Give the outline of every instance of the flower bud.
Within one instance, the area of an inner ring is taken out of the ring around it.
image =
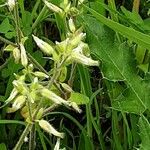
[[[31,72],[32,72],[34,68],[33,65],[34,64],[29,64],[28,67],[28,71]]]
[[[78,49],[74,49],[71,55],[71,59],[76,62],[79,63],[89,66],[99,66],[99,62],[91,59],[91,58],[85,56],[78,51],[76,50]]]
[[[23,82],[16,80],[14,80],[13,83],[14,87],[16,88],[18,92],[24,95],[28,93],[28,91],[27,87]]]
[[[68,102],[60,97],[56,95],[56,94],[49,90],[45,88],[43,88],[40,93],[41,93],[41,95],[51,100],[55,103],[57,104],[61,104],[68,105]]]
[[[61,86],[68,92],[72,92],[73,91],[71,87],[67,84],[65,83],[61,83]]]
[[[71,49],[76,48],[86,35],[85,33],[80,33],[76,35],[71,39],[70,43]]]
[[[34,91],[39,88],[40,84],[39,85],[38,78],[36,76],[33,80],[33,82],[31,84],[30,89]]]
[[[44,1],[45,5],[52,11],[56,13],[62,13],[63,12],[62,9],[55,5],[45,0]]]
[[[39,124],[41,128],[50,134],[52,134],[58,137],[63,138],[64,138],[64,133],[61,133],[56,130],[50,123],[45,120],[39,120]]]
[[[29,140],[27,136],[25,136],[24,141],[24,142],[28,142]]]
[[[51,46],[47,43],[37,37],[33,35],[32,35],[34,40],[39,48],[45,53],[49,55],[50,55],[54,53],[54,49],[51,47],[53,46]]]
[[[69,42],[69,38],[65,39],[65,40],[61,42],[57,42],[56,40],[56,48],[57,48],[59,52],[63,52],[67,50],[68,42]]]
[[[19,96],[15,99],[13,105],[12,103],[12,108],[16,109],[17,110],[21,108],[24,104],[26,100],[26,96],[21,95]]]
[[[75,102],[71,102],[70,105],[73,109],[74,109],[79,113],[83,112],[82,111]]]
[[[40,78],[48,78],[50,77],[46,74],[42,72],[37,71],[33,73],[34,75]]]
[[[15,0],[8,0],[7,3],[8,6],[10,11],[12,11],[14,9],[15,5]]]
[[[20,111],[22,117],[25,118],[29,117],[28,107],[26,106],[25,106],[21,109],[21,113]]]
[[[79,0],[78,4],[80,5],[86,0]]]
[[[60,138],[58,138],[54,148],[54,150],[60,150]]]
[[[11,101],[17,96],[18,92],[16,88],[12,88],[14,89],[12,90],[10,95],[9,98],[4,102],[7,103]]]
[[[24,67],[26,67],[28,63],[28,61],[25,48],[23,44],[20,44],[21,56],[21,62]]]
[[[74,33],[76,29],[72,18],[70,18],[69,21],[69,27],[70,31]]]
[[[18,48],[14,48],[13,52],[13,56],[15,60],[15,63],[19,63],[20,57],[20,50]]]
[[[37,121],[39,118],[40,120],[43,114],[44,110],[42,107],[38,112],[36,116]]]

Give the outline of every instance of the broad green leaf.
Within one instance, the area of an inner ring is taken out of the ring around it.
[[[7,150],[6,145],[3,143],[1,143],[0,146],[0,150]]]
[[[140,150],[149,150],[150,148],[150,124],[146,118],[147,117],[141,116],[139,120],[140,135],[142,142],[140,146]]]
[[[46,63],[46,61],[43,57],[42,59],[43,55],[42,52],[38,51],[35,51],[35,52],[31,54],[34,59],[37,59],[35,60],[39,62],[37,63],[40,63],[43,67]]]
[[[70,97],[69,100],[76,103],[76,104],[81,105],[89,103],[89,98],[86,96],[82,94],[74,92],[72,92]]]
[[[24,34],[26,35],[24,36],[29,36],[27,35],[31,34],[32,30],[32,26],[31,28],[32,22],[32,18],[31,13],[27,11],[23,11],[22,23],[23,29],[22,29]]]
[[[89,12],[90,10],[90,14],[91,12],[95,18],[100,22],[104,24],[115,31],[120,33],[121,34],[131,40],[142,46],[142,47],[150,50],[150,36],[148,35],[135,30],[129,27],[127,27],[114,21],[103,16],[92,9],[86,6],[84,6]]]
[[[103,77],[107,79],[108,80],[116,82],[116,81],[120,81],[125,82],[126,86],[123,90],[120,90],[120,95],[115,98],[113,98],[113,105],[114,109],[120,109],[127,112],[136,113],[142,113],[147,107],[148,109],[150,105],[149,100],[149,85],[137,75],[136,74],[137,72],[136,67],[135,55],[133,54],[133,50],[125,43],[120,44],[116,41],[115,40],[115,33],[111,30],[105,27],[96,20],[91,17],[87,16],[85,16],[83,20],[84,20],[85,26],[87,30],[87,39],[89,43],[92,53],[96,55],[101,62],[101,68],[103,75]]]
[[[5,19],[4,19],[2,23],[0,25],[0,33],[6,33],[11,30],[11,26],[9,22],[9,19],[7,18]]]

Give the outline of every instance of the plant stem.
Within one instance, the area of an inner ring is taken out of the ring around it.
[[[17,40],[18,46],[21,41],[21,34],[20,30],[21,32],[20,27],[19,18],[18,5],[17,1],[15,6],[14,13],[14,19],[16,20],[14,20],[16,24],[17,38]]]
[[[47,11],[47,6],[45,4],[42,10],[35,21],[32,26],[32,30],[34,30],[41,20],[43,16],[44,16]]]
[[[15,146],[13,150],[20,150],[25,138],[28,134],[32,126],[32,124],[28,123],[20,138],[19,139],[19,140]]]
[[[35,148],[35,136],[36,132],[35,128],[35,124],[33,124],[30,132],[30,137],[29,146],[29,150],[34,150]]]
[[[42,0],[37,0],[34,6],[31,14],[32,18],[33,19],[37,9],[41,1]]]
[[[132,11],[139,13],[137,12],[139,12],[140,0],[134,0],[133,5]]]
[[[0,41],[5,42],[3,43],[14,45],[12,46],[16,46],[18,45],[6,39],[1,36],[0,37]]]

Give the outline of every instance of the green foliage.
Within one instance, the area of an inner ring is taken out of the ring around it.
[[[70,99],[70,101],[77,103],[79,105],[88,104],[89,102],[89,98],[86,96],[82,94],[74,92],[71,92],[71,95],[69,99]]]
[[[108,80],[116,82],[117,81],[121,81],[126,83],[126,87],[122,90],[120,92],[117,97],[113,97],[113,107],[118,110],[120,106],[121,108],[119,109],[122,109],[127,112],[139,113],[139,114],[143,112],[148,108],[149,104],[149,102],[148,83],[145,83],[137,74],[135,56],[134,56],[132,48],[129,48],[128,44],[126,43],[120,44],[115,41],[115,37],[114,33],[110,30],[107,31],[107,27],[106,29],[103,25],[98,24],[98,22],[94,19],[90,17],[86,16],[84,20],[84,21],[87,26],[88,39],[92,52],[99,58],[102,63],[102,70],[104,78]],[[140,93],[142,92],[139,91],[144,90],[145,92]],[[97,31],[95,27],[92,26],[97,26]]]
[[[141,116],[139,120],[140,135],[140,136],[142,140],[142,142],[140,146],[140,150],[145,150],[149,149],[150,145],[150,131],[149,133],[150,129],[150,125],[147,119],[145,118],[147,117]]]
[[[139,0],[128,1],[118,1],[112,0],[107,2],[103,0],[86,0],[82,1],[76,0],[68,1],[70,0],[36,0],[28,1],[16,0],[1,0],[0,5],[0,86],[0,129],[1,133],[0,140],[0,150],[11,149],[17,150],[22,149],[45,149],[88,150],[105,150],[109,149],[116,150],[128,150],[135,149],[148,150],[150,146],[150,126],[149,122],[150,116],[150,104],[149,100],[150,96],[150,36],[149,1],[142,0],[138,5]]]

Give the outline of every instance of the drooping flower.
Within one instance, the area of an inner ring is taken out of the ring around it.
[[[9,97],[5,102],[5,103],[9,103],[10,102],[17,96],[18,92],[16,88],[12,88],[14,89],[12,90],[10,96]]]
[[[46,74],[42,72],[38,71],[37,71],[33,73],[36,77],[43,78],[48,78],[50,77]]]
[[[64,133],[61,133],[56,130],[48,121],[41,119],[43,120],[39,120],[39,124],[41,128],[50,134],[52,134],[58,137],[63,138],[64,138]]]
[[[40,92],[41,94],[41,95],[53,101],[54,103],[59,104],[63,104],[68,106],[69,104],[67,101],[57,95],[53,92],[45,88],[43,88],[43,90],[42,88]]]
[[[11,113],[16,111],[20,109],[24,104],[26,100],[26,96],[20,95],[15,98],[11,108],[10,107],[7,109],[7,113]]]
[[[28,63],[28,59],[26,53],[26,51],[24,46],[21,42],[20,46],[21,54],[21,62],[24,67],[26,67]]]
[[[8,6],[10,11],[12,11],[14,9],[15,5],[15,0],[8,0],[7,3]]]
[[[15,60],[15,63],[18,63],[20,59],[21,55],[20,56],[20,51],[17,47],[13,49],[13,56]]]
[[[21,108],[24,104],[26,100],[26,96],[21,95],[17,97],[16,98],[13,103],[12,106],[12,108],[15,108],[17,110]]]
[[[69,21],[69,27],[70,31],[74,33],[76,29],[72,18],[70,18]]]
[[[82,111],[79,107],[75,102],[70,102],[70,106],[79,113],[83,112]]]
[[[52,11],[56,13],[62,13],[63,12],[62,9],[55,5],[51,3],[46,0],[44,0],[45,5]]]
[[[82,49],[79,45],[77,48],[73,49],[73,50],[70,57],[71,57],[72,60],[78,63],[79,63],[89,66],[99,66],[99,62],[91,59],[90,57],[87,57],[83,54]]]
[[[32,35],[34,40],[39,48],[45,53],[49,55],[53,54],[54,50],[52,46],[51,46],[47,43],[37,37],[33,35]]]

